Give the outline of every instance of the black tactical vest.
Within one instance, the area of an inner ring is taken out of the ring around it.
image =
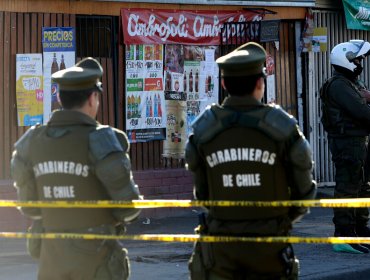
[[[90,126],[75,126],[59,128],[50,128],[45,126],[39,128],[32,139],[31,148],[31,160],[36,180],[39,198],[41,200],[60,200],[73,201],[96,200],[109,200],[109,197],[103,187],[94,174],[94,171],[88,156],[89,140],[89,133],[93,128]],[[92,227],[104,224],[113,224],[114,220],[109,209],[69,208],[42,208],[42,215],[44,227],[49,230],[68,230]]]
[[[321,106],[322,113],[321,122],[325,130],[329,135],[336,136],[341,136],[345,135],[350,136],[365,136],[368,134],[368,130],[362,127],[362,124],[356,123],[354,119],[346,115],[338,105],[328,97],[328,92],[330,89],[330,85],[337,80],[341,80],[348,84],[359,96],[363,104],[366,104],[366,100],[355,84],[341,76],[333,76],[324,83],[320,90]]]
[[[223,116],[223,120],[219,120],[223,127],[211,140],[204,143],[198,143],[198,147],[207,164],[206,169],[210,200],[229,200],[233,201],[238,200],[265,201],[288,200],[290,197],[288,184],[282,160],[282,145],[277,141],[252,124],[244,122],[248,117],[248,113],[242,113],[244,116],[244,121],[239,121],[232,117],[233,113],[229,110],[218,108],[215,113],[225,114],[225,110],[230,113]],[[235,220],[269,219],[287,214],[289,208],[241,207],[210,207],[210,215],[216,219]]]

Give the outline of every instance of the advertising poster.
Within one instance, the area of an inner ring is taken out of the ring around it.
[[[185,146],[187,139],[187,134],[186,121],[187,111],[186,96],[184,92],[173,91],[169,91],[165,93],[166,105],[167,116],[166,131],[166,139],[163,144],[163,156],[169,158],[184,158]]]
[[[17,112],[18,126],[30,126],[43,123],[43,86],[42,63],[42,54],[16,54],[16,90]]]
[[[312,50],[312,41],[314,30],[314,17],[312,11],[309,9],[305,17],[305,22],[304,29],[301,36],[301,48],[302,52],[308,52]]]
[[[208,105],[218,102],[219,94],[219,72],[218,67],[215,61],[218,55],[218,47],[212,46],[200,46],[173,44],[165,46],[165,63],[164,67],[165,71],[165,86],[166,108],[172,109],[178,107],[181,114],[181,121],[184,117],[185,123],[182,127],[183,132],[180,136],[187,138],[191,131],[191,125],[197,117]],[[182,142],[176,145],[177,151],[170,149],[172,154],[183,155],[185,146]],[[167,135],[166,143],[172,143],[172,134],[168,132]],[[182,116],[183,111],[183,107],[185,110],[185,116]],[[179,114],[176,118],[180,118]],[[170,129],[168,125],[166,129]],[[166,156],[170,153],[164,154]]]
[[[267,71],[266,86],[267,98],[266,103],[271,104],[276,103],[276,99],[275,80],[275,62],[273,57],[271,54],[267,54],[266,63],[266,73]]]
[[[43,27],[42,32],[43,58],[44,88],[44,124],[49,120],[51,112],[60,108],[57,95],[58,89],[56,84],[51,82],[51,75],[56,72],[75,65],[75,53],[76,49],[75,36],[75,31],[73,27]]]
[[[312,40],[312,51],[315,52],[326,52],[327,50],[327,42],[328,38],[327,33],[327,28],[325,27],[317,27],[319,28],[314,28],[314,30]]]
[[[126,127],[128,138],[131,143],[152,141],[165,139],[166,121],[166,116],[164,95],[163,74],[163,45],[126,45]]]

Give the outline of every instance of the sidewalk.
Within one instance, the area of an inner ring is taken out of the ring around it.
[[[146,279],[161,280],[177,280],[188,279],[187,262],[191,253],[193,244],[187,243],[178,243],[131,241],[125,241],[124,245],[129,251],[132,274],[130,280],[142,280]],[[353,280],[370,279],[370,254],[359,255],[339,253],[334,252],[329,244],[292,244],[301,263],[300,279],[307,280],[330,280],[339,279],[344,280],[349,279]],[[177,217],[171,217],[164,219],[147,219],[143,217],[128,227],[128,234],[160,234],[193,234],[193,229],[197,224],[197,216],[196,209],[189,209],[187,214]],[[27,278],[21,278],[19,270],[10,275],[9,268],[3,260],[10,258],[19,259],[20,265],[28,260],[23,269],[29,269],[34,275],[36,270],[36,262],[25,257],[25,239],[0,239],[0,279],[29,280],[35,280],[28,273]],[[328,237],[333,235],[334,228],[331,221],[332,217],[332,208],[311,208],[311,214],[304,217],[302,221],[295,225],[292,236]],[[318,198],[330,198],[332,194],[332,188],[319,190]],[[7,278],[2,278],[7,270]]]

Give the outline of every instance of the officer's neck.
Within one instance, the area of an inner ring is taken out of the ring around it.
[[[76,108],[74,110],[87,115],[93,119],[97,119],[96,118],[98,111],[99,103],[95,94],[91,94],[87,101],[86,101],[82,107]]]

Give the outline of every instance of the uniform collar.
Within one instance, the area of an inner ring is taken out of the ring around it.
[[[355,83],[357,79],[357,76],[349,77],[351,76],[346,75],[343,73],[339,72],[335,70],[334,69],[333,75],[338,77],[342,77],[346,79],[351,81],[351,82]]]
[[[95,126],[99,123],[97,121],[93,119],[89,116],[83,113],[77,111],[71,110],[60,110],[53,112],[53,113],[48,123],[48,126],[55,126],[76,125],[88,125]]]
[[[262,106],[263,104],[252,96],[248,95],[242,97],[236,96],[229,96],[225,98],[222,104],[222,106],[229,107],[249,106]]]

